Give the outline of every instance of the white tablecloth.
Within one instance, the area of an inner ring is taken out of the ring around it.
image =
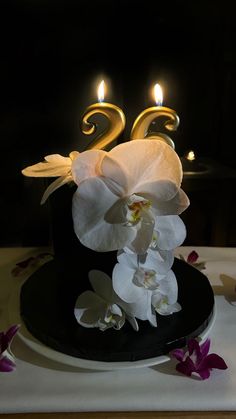
[[[135,411],[222,410],[236,410],[236,295],[235,291],[236,279],[236,248],[182,247],[176,250],[176,254],[186,255],[193,249],[199,253],[201,260],[206,260],[206,268],[204,272],[209,278],[215,291],[217,315],[210,337],[212,342],[210,352],[215,352],[222,356],[228,365],[228,369],[224,371],[213,370],[209,380],[201,381],[196,378],[188,378],[176,372],[172,361],[149,368],[132,369],[127,372],[123,370],[109,371],[90,371],[64,365],[50,360],[28,348],[19,337],[15,337],[12,348],[16,358],[17,369],[11,373],[0,373],[0,413],[31,412],[53,412],[98,411]],[[39,249],[0,249],[0,330],[4,329],[10,324],[6,314],[10,295],[21,279],[11,275],[11,270],[15,263],[25,259],[33,254],[39,253]]]

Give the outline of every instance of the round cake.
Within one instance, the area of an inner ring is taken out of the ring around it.
[[[174,258],[174,249],[182,244],[186,235],[186,229],[179,215],[189,204],[188,198],[181,188],[182,168],[179,158],[173,149],[162,141],[149,139],[132,141],[116,146],[109,152],[101,150],[89,150],[81,153],[72,152],[69,158],[58,155],[47,156],[43,162],[26,169],[24,174],[31,175],[37,173],[61,177],[49,185],[43,197],[43,202],[50,196],[54,260],[46,264],[31,276],[22,286],[20,300],[21,316],[28,330],[40,341],[59,352],[82,359],[106,362],[135,361],[153,358],[169,353],[172,349],[185,346],[189,338],[199,336],[207,327],[213,315],[214,296],[207,278],[200,272],[185,262]],[[64,185],[73,181],[75,186]]]

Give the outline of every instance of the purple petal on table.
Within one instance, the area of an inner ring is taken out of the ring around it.
[[[179,361],[183,361],[185,353],[186,352],[182,349],[176,349],[172,351],[171,351],[170,355],[177,359]]]
[[[206,368],[202,370],[197,370],[197,372],[202,379],[204,380],[209,378],[210,376],[210,369],[208,368]]]
[[[181,373],[187,376],[191,376],[192,372],[196,372],[194,371],[196,370],[193,362],[190,358],[191,357],[187,357],[185,361],[181,362],[176,365],[176,370]]]
[[[187,262],[191,264],[195,263],[197,260],[199,256],[197,252],[196,251],[192,251],[188,256],[187,258]]]
[[[0,333],[0,345],[1,353],[3,353],[9,346],[13,338],[17,332],[20,326],[21,325],[12,325],[5,333],[3,332]]]
[[[207,357],[202,361],[201,365],[201,369],[207,368],[214,369],[212,368],[226,370],[228,367],[224,360],[218,355],[214,353],[211,354],[207,355]]]
[[[210,344],[211,342],[209,338],[207,340],[200,345],[200,350],[203,357],[206,357],[208,353],[210,348]]]
[[[0,359],[0,372],[10,372],[14,370],[16,366],[15,363],[5,356]]]
[[[200,346],[197,340],[195,339],[189,339],[187,343],[189,354],[191,356],[195,350],[196,353],[196,356],[199,357],[201,353]]]

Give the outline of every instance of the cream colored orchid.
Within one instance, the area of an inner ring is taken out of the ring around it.
[[[187,196],[180,188],[182,177],[182,168],[179,158],[173,149],[163,142],[154,140],[139,140],[126,142],[115,147],[109,152],[104,152],[99,162],[99,167],[96,171],[96,176],[88,177],[81,181],[80,157],[73,162],[73,171],[78,173],[80,182],[74,195],[72,208],[75,234],[85,246],[96,251],[108,251],[121,249],[132,244],[132,250],[139,254],[145,254],[153,239],[156,216],[179,214],[186,209],[189,204]],[[92,150],[84,153],[84,162],[90,159],[90,153],[98,154],[99,150]]]
[[[65,157],[58,154],[54,154],[46,156],[44,162],[40,162],[34,165],[28,167],[22,170],[22,174],[29,177],[60,177],[50,184],[44,193],[40,204],[44,204],[50,195],[56,190],[63,185],[72,181],[73,181],[72,173],[71,171],[72,161],[78,157],[79,153],[80,152],[74,151],[69,154],[69,157]]]
[[[125,310],[128,305],[124,303],[120,305],[121,300],[119,298],[115,293],[112,287],[112,280],[107,274],[101,271],[93,270],[89,272],[89,280],[94,291],[88,290],[79,295],[76,302],[74,310],[75,317],[79,324],[87,328],[98,328],[102,331],[112,328],[120,331],[124,324],[126,318],[135,330],[138,331],[138,325],[135,318],[125,313]]]
[[[30,177],[59,177],[55,181],[50,184],[44,193],[41,202],[43,205],[51,194],[60,187],[69,182],[74,182],[78,185],[82,181],[90,177],[97,176],[100,174],[99,167],[101,159],[103,158],[105,153],[101,150],[91,150],[91,152],[84,152],[80,153],[76,151],[71,152],[68,157],[61,156],[60,154],[55,154],[46,156],[44,161],[28,167],[22,170],[23,175]],[[76,165],[74,163],[78,158],[79,160]]]

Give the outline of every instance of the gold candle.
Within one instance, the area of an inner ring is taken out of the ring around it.
[[[156,103],[156,106],[151,107],[144,110],[136,119],[133,125],[131,132],[131,140],[134,140],[148,138],[160,140],[167,142],[171,147],[175,148],[174,142],[167,134],[160,132],[152,133],[154,132],[149,132],[150,126],[156,118],[165,117],[168,119],[163,123],[163,127],[169,131],[175,131],[179,124],[179,118],[175,111],[167,107],[162,106],[163,97],[162,90],[159,84],[156,84],[153,90]]]
[[[91,135],[95,133],[97,129],[97,125],[89,119],[96,114],[101,114],[106,117],[108,121],[108,125],[104,132],[103,132],[97,137],[94,140],[86,149],[103,149],[117,139],[124,130],[126,121],[125,116],[123,112],[120,108],[115,105],[109,103],[103,102],[105,94],[105,84],[103,79],[98,88],[98,103],[93,104],[88,107],[85,111],[82,117],[82,132],[86,135]]]

